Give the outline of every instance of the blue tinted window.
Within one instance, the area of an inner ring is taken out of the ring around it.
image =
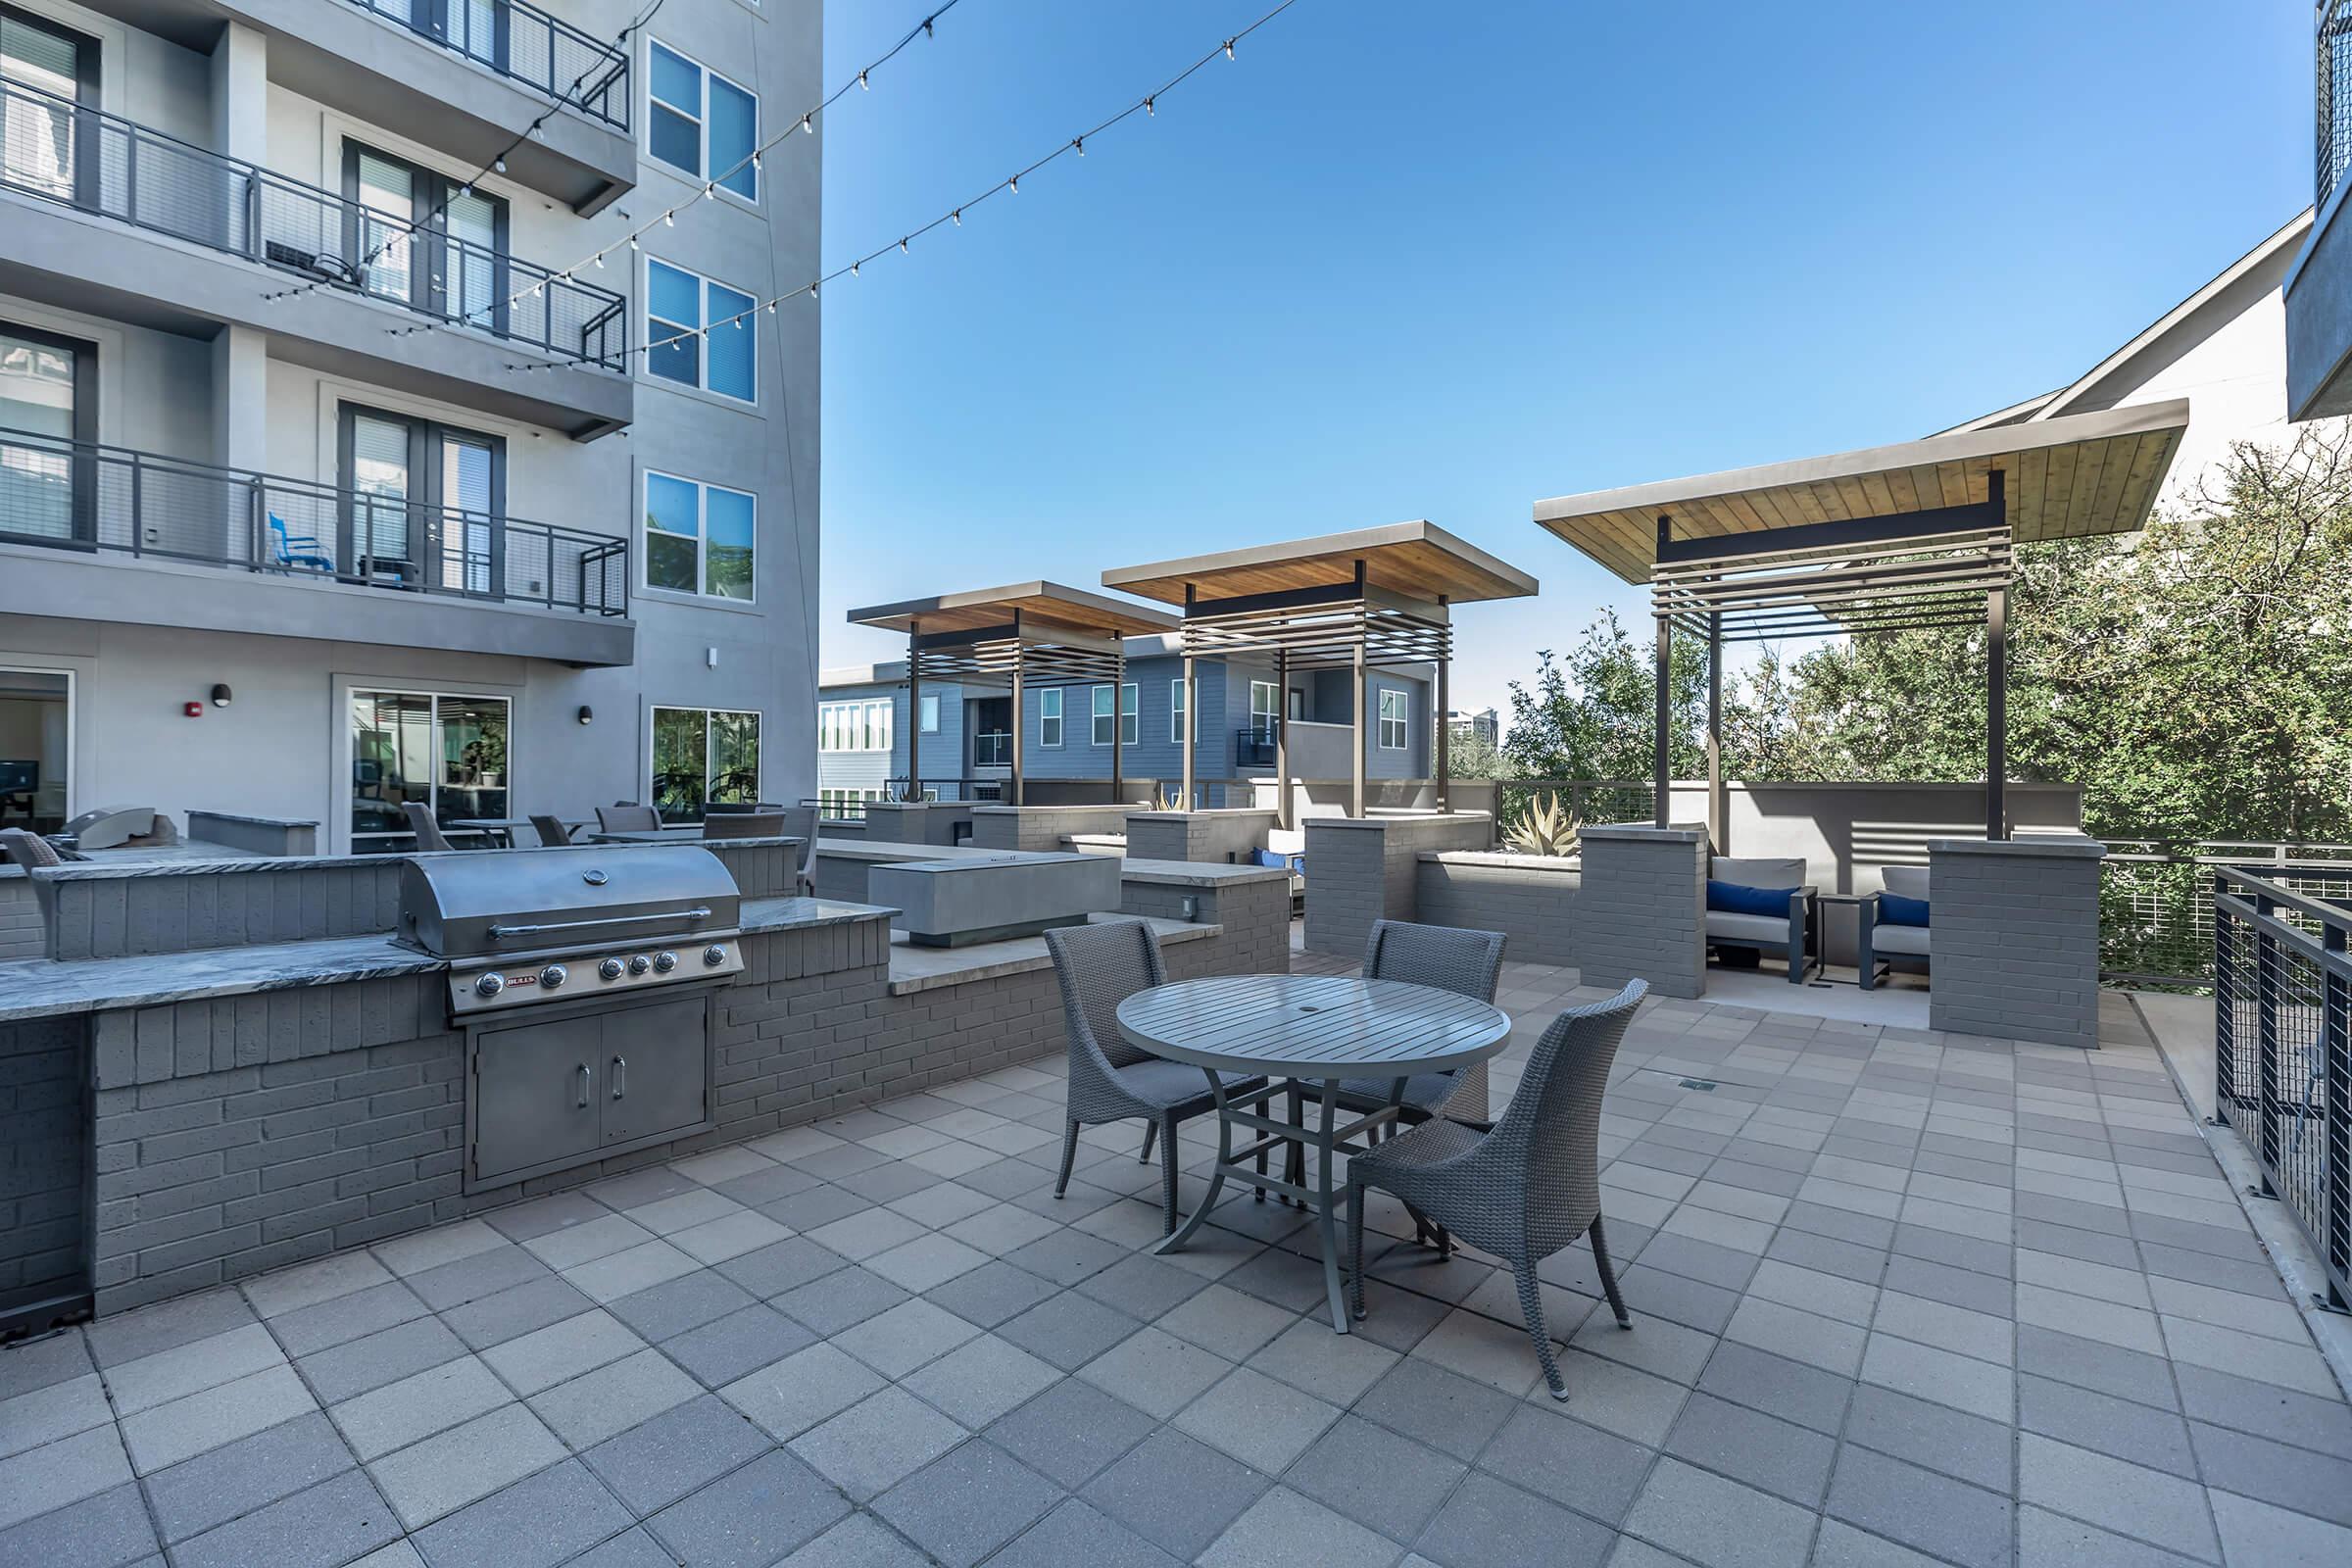
[[[724,188],[749,200],[758,201],[759,171],[749,162],[757,145],[758,108],[756,96],[714,75],[710,79],[710,105],[709,122],[710,174]]]
[[[747,401],[757,401],[757,317],[748,315],[729,322],[728,318],[752,311],[755,303],[752,297],[710,282],[707,287],[709,310],[707,319],[713,323],[708,336],[709,389]]]

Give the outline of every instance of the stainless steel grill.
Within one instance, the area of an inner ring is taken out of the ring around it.
[[[608,995],[620,996],[731,978],[744,968],[739,941],[740,894],[722,862],[701,847],[683,846],[611,846],[418,856],[404,864],[396,943],[450,960],[451,1012],[462,1017]]]

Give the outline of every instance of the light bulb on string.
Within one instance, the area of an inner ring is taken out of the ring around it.
[[[1237,40],[1229,37],[1224,43],[1224,53],[1229,60],[1235,60],[1235,44]]]
[[[1073,138],[1072,146],[1078,156],[1082,158],[1085,156],[1084,141],[1083,137]]]
[[[802,119],[800,127],[806,135],[813,133],[812,114],[805,114]]]
[[[867,71],[861,70],[858,74],[858,81],[861,90],[870,90]]]
[[[1018,184],[1018,175],[1009,177],[1008,182],[1009,190],[1011,194],[1017,194],[1019,189]]]
[[[493,167],[496,172],[503,174],[507,172],[507,164],[505,158],[502,156],[494,160]]]

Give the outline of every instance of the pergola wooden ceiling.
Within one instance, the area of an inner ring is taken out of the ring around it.
[[[1984,624],[1987,632],[1987,837],[2004,837],[2006,612],[2016,545],[2132,532],[2144,526],[2188,423],[2188,403],[2174,400],[1936,436],[1892,446],[1537,502],[1534,520],[1630,583],[1650,583],[1657,633],[1658,735],[1655,782],[1658,822],[1665,825],[1669,794],[1667,692],[1671,638],[1677,629],[1706,638],[1710,648],[1710,816],[1723,849],[1720,763],[1721,647],[1726,643]]]
[[[1008,773],[1013,805],[1023,803],[1022,697],[1026,687],[1106,683],[1117,691],[1124,674],[1124,638],[1175,632],[1178,621],[1164,612],[1090,591],[1040,580],[877,606],[850,612],[850,622],[904,633],[908,638],[908,784],[914,798],[921,799],[922,777],[919,761],[921,682],[926,679],[1009,688],[1012,708]],[[1121,787],[1122,750],[1114,725],[1110,783],[1114,802]]]
[[[1534,595],[1536,579],[1424,519],[1104,571],[1103,586],[1183,607],[1182,638],[1189,712],[1196,658],[1267,655],[1285,688],[1292,671],[1346,667],[1354,671],[1352,808],[1359,817],[1364,810],[1363,671],[1373,665],[1434,664],[1437,671],[1437,790],[1442,807],[1448,789],[1449,736],[1446,721],[1451,651],[1450,609],[1457,604]],[[1274,719],[1279,808],[1288,811],[1288,751],[1285,719]],[[1194,741],[1188,733],[1183,742],[1183,801],[1193,800]]]

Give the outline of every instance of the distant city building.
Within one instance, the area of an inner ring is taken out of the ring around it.
[[[1497,710],[1491,707],[1477,710],[1454,710],[1448,712],[1448,721],[1451,734],[1458,739],[1476,739],[1491,747],[1498,747],[1500,743],[1500,724]]]

